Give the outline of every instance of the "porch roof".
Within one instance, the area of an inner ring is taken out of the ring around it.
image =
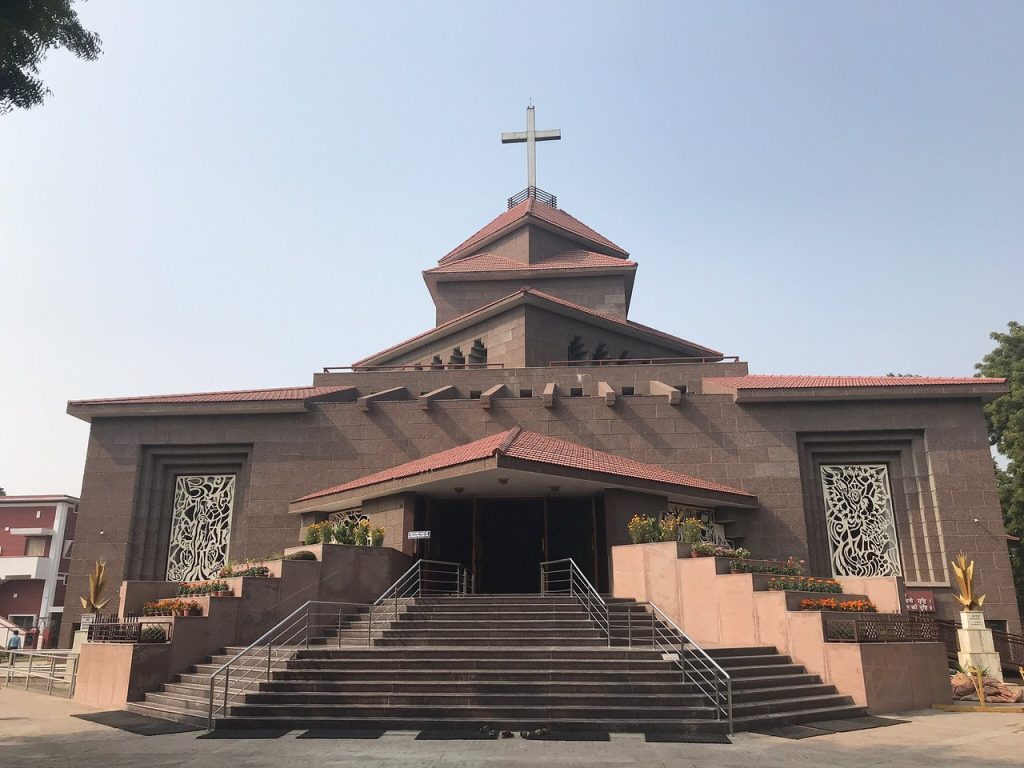
[[[742,490],[597,450],[575,443],[515,427],[511,429],[304,496],[290,503],[290,512],[331,511],[357,505],[364,500],[402,492],[419,491],[448,495],[469,489],[472,495],[507,495],[528,493],[550,485],[555,477],[558,489],[595,492],[605,488],[621,488],[659,494],[681,501],[716,506],[754,507],[758,501],[754,495]],[[513,474],[518,480],[511,488],[504,488]]]

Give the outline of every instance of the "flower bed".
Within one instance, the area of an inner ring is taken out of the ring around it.
[[[360,546],[382,546],[384,539],[384,528],[372,526],[368,518],[364,517],[351,516],[335,524],[328,520],[308,526],[304,536],[303,544],[310,545],[321,543],[328,544],[332,543]]]
[[[826,593],[843,593],[842,584],[833,579],[819,578],[803,576],[787,576],[769,579],[768,586],[769,590],[792,591],[802,591]]]
[[[270,567],[263,565],[254,565],[247,563],[235,564],[231,562],[222,567],[219,574],[221,578],[234,577],[270,577]]]
[[[733,573],[756,573],[793,576],[801,576],[804,572],[804,561],[791,557],[784,561],[739,559],[731,561],[729,565],[730,569]]]
[[[805,611],[832,611],[855,612],[866,612],[877,613],[877,608],[870,600],[861,600],[839,601],[834,598],[820,598],[816,599],[805,599],[800,601],[800,610]]]
[[[198,616],[202,615],[202,609],[199,603],[195,601],[189,601],[174,598],[145,603],[143,607],[143,616]]]
[[[219,580],[213,581],[187,582],[180,584],[178,591],[178,596],[231,595],[231,589],[227,583]]]
[[[692,552],[694,556],[701,557],[712,557],[735,558],[737,561],[749,558],[751,553],[748,549],[742,548],[732,548],[722,545],[704,542],[700,542],[692,546]]]

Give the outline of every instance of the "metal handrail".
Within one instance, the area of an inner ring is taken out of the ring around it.
[[[209,682],[208,728],[212,730],[217,712],[227,715],[230,704],[254,685],[270,679],[275,662],[286,661],[301,647],[308,649],[311,638],[323,638],[332,630],[337,630],[339,646],[341,642],[341,630],[346,616],[359,616],[371,607],[365,604],[317,601],[308,601],[214,671]],[[217,679],[223,676],[223,695],[217,696]],[[275,657],[274,649],[289,655]],[[320,621],[326,615],[331,621]]]
[[[25,690],[29,690],[32,679],[42,679],[47,681],[46,694],[52,694],[55,683],[68,684],[67,695],[69,699],[73,696],[77,679],[79,653],[57,650],[0,650],[0,654],[7,654],[7,661],[5,673],[5,683],[9,686],[14,676],[23,676],[25,680]],[[17,661],[27,658],[28,662],[27,666],[18,665]],[[37,658],[45,660],[42,665],[33,667]],[[58,668],[58,662],[62,662],[64,667]]]
[[[611,643],[611,628],[609,612],[605,601],[582,572],[572,558],[564,558],[559,560],[545,561],[540,564],[541,595],[566,593],[578,600],[588,612],[588,616],[606,636],[609,647]]]
[[[337,631],[338,646],[341,647],[346,620],[365,615],[367,619],[366,646],[372,646],[374,638],[399,617],[400,609],[412,599],[428,594],[466,594],[471,587],[472,574],[464,565],[444,561],[420,560],[399,577],[373,604],[314,601],[308,601],[212,673],[209,684],[208,728],[212,730],[215,718],[219,714],[227,715],[230,705],[254,686],[270,679],[276,662],[287,661],[300,648],[309,649],[310,639],[321,639]],[[223,678],[223,694],[218,692],[218,678]],[[274,657],[275,648],[279,655]],[[284,650],[286,657],[280,655]]]
[[[650,607],[652,645],[668,656],[675,656],[674,660],[682,673],[684,681],[692,684],[710,701],[716,712],[716,719],[727,719],[729,733],[733,733],[733,697],[731,676],[702,648],[679,627],[656,604],[638,602],[637,605]],[[633,645],[630,613],[627,609],[627,630],[629,647]]]
[[[369,609],[367,641],[371,645],[374,635],[383,632],[383,628],[398,620],[401,610],[417,597],[448,594],[465,595],[472,591],[473,583],[472,572],[465,566],[460,563],[422,559],[415,563],[386,590],[381,594]]]

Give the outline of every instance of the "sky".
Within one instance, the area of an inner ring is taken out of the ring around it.
[[[560,128],[563,140],[538,146],[538,182],[563,208],[630,252],[639,265],[630,318],[746,359],[752,373],[973,375],[973,366],[993,346],[988,334],[1024,317],[1024,4],[1017,2],[552,2],[530,5],[491,2],[94,1],[77,4],[84,25],[103,36],[103,55],[94,63],[53,52],[40,70],[52,94],[44,106],[0,117],[0,484],[10,493],[79,493],[89,426],[64,413],[69,399],[303,385],[323,366],[347,364],[433,325],[433,307],[419,273],[506,208],[505,199],[526,186],[525,147],[500,144],[500,132],[524,130],[526,104],[533,99],[540,129]]]

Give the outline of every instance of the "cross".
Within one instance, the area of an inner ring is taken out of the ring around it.
[[[503,144],[514,143],[527,143],[528,177],[528,187],[532,189],[536,188],[536,142],[541,141],[561,140],[560,129],[540,131],[535,130],[535,109],[532,105],[527,107],[527,130],[523,132],[502,133],[501,140]]]

